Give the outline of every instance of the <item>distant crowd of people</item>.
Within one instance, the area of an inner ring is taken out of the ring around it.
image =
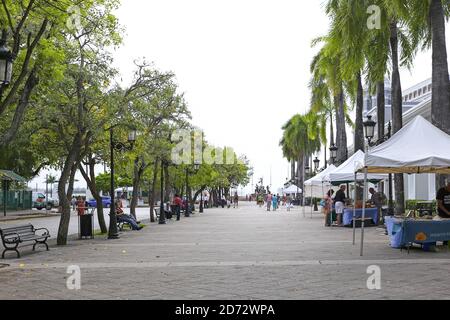
[[[286,207],[287,211],[291,211],[290,210],[293,206],[293,199],[292,195],[285,195],[281,196],[280,194],[273,194],[270,192],[266,194],[259,194],[256,196],[256,200],[257,204],[261,207],[265,204],[267,211],[276,211],[282,207]],[[251,202],[252,198],[250,198]]]

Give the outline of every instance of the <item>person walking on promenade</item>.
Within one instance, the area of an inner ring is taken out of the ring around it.
[[[239,197],[237,192],[235,192],[233,202],[233,208],[238,208],[239,204]]]
[[[289,212],[291,211],[292,203],[293,200],[291,195],[289,195],[291,194],[287,195],[286,199],[286,203],[287,211]]]
[[[180,221],[181,213],[181,208],[183,204],[183,200],[181,198],[177,193],[174,197],[173,202],[173,206],[174,206],[177,217],[177,221]]]
[[[341,185],[340,189],[337,191],[334,200],[336,213],[337,215],[337,224],[338,226],[342,226],[342,220],[345,207],[346,199],[347,201],[345,191],[346,191],[346,187],[345,185]]]
[[[271,211],[272,202],[272,198],[273,198],[271,193],[269,193],[266,198],[267,211]]]
[[[272,203],[273,211],[276,211],[278,207],[278,196],[273,196],[272,199]]]
[[[381,220],[382,216],[382,208],[385,202],[386,198],[386,196],[381,192],[375,192],[377,191],[373,188],[370,188],[369,191],[370,195],[371,193],[371,198],[370,200],[373,205],[377,208],[377,221],[376,225],[380,225]]]
[[[325,226],[327,227],[331,226],[332,222],[332,213],[333,201],[332,197],[334,193],[334,190],[330,189],[325,195],[323,201],[323,212],[325,216]]]

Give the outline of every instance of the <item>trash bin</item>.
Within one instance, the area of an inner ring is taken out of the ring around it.
[[[94,216],[91,212],[90,214],[79,215],[79,238],[80,240],[87,239],[94,239]]]

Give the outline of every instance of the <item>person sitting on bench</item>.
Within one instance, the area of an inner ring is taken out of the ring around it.
[[[129,215],[125,214],[122,208],[122,203],[119,199],[116,203],[116,211],[117,221],[120,222],[124,222],[129,224],[133,230],[137,231],[142,229],[142,228],[135,219],[132,215]]]

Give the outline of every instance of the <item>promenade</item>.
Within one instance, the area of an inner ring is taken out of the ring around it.
[[[30,247],[23,249],[23,258],[0,261],[9,265],[0,269],[0,299],[206,299],[401,299],[438,299],[447,298],[450,291],[450,279],[444,276],[450,268],[450,252],[446,249],[434,254],[412,249],[410,254],[389,247],[389,242],[382,229],[376,228],[366,229],[366,245],[364,258],[359,256],[359,241],[357,246],[352,246],[352,230],[344,228],[324,228],[321,214],[315,213],[312,218],[307,208],[305,217],[302,210],[269,212],[252,204],[242,203],[240,209],[206,209],[204,213],[164,225],[150,224],[140,232],[125,231],[118,240],[107,240],[103,237],[85,241],[71,241],[67,247],[52,246],[49,252],[39,250],[33,254]],[[369,290],[367,286],[367,268],[374,265],[381,268],[381,290]],[[81,290],[69,290],[66,285],[69,266],[78,266],[81,271]]]

